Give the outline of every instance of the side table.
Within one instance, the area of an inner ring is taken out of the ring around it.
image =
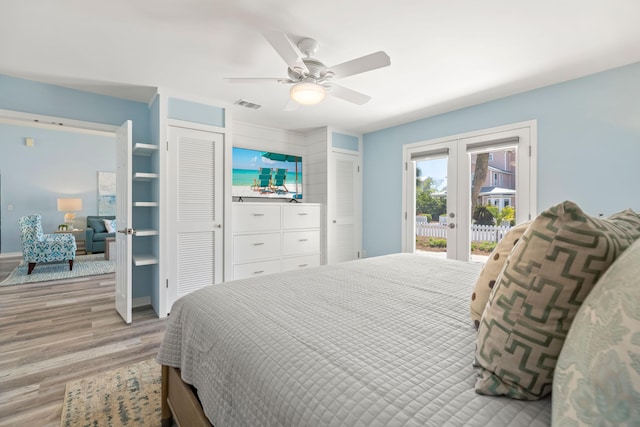
[[[116,254],[115,247],[115,237],[109,237],[105,238],[105,252],[104,250],[105,258],[106,260],[110,260],[115,259],[115,252]]]
[[[86,255],[86,244],[85,229],[75,229],[73,230],[58,230],[54,231],[54,234],[70,234],[74,235],[76,242],[77,248],[76,255]]]

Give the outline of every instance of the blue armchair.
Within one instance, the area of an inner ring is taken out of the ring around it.
[[[21,217],[19,221],[22,248],[24,261],[28,263],[28,274],[31,274],[37,263],[41,263],[61,261],[69,261],[69,270],[72,270],[77,248],[75,238],[72,234],[44,234],[42,229],[41,216],[37,214]]]

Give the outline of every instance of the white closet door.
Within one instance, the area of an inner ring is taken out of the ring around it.
[[[223,154],[224,134],[170,126],[168,134],[169,138],[168,157],[169,168],[168,223],[169,232],[168,295],[168,305],[169,309],[178,298],[203,287],[223,281],[223,242],[222,238],[223,208]]]
[[[359,156],[342,153],[334,152],[329,156],[331,157],[329,173],[328,234],[328,263],[332,264],[359,258],[361,249],[361,182],[359,168]]]

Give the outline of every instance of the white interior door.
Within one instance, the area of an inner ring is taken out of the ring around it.
[[[361,250],[361,178],[359,162],[359,156],[338,152],[332,152],[329,173],[329,184],[328,241],[328,263],[332,264],[359,258]]]
[[[168,151],[169,187],[167,215],[168,221],[169,262],[168,271],[168,311],[178,298],[203,287],[223,281],[223,208],[224,134],[171,126],[168,131],[169,143]]]
[[[132,255],[131,251],[132,241],[132,224],[131,220],[132,212],[132,121],[127,121],[116,132],[116,214],[117,221],[116,246],[116,285],[115,306],[117,311],[127,324],[132,322]]]

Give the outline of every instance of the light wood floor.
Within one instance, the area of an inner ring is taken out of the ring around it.
[[[126,365],[155,356],[166,327],[166,319],[159,319],[150,307],[134,309],[132,325],[126,325],[114,309],[114,274],[73,279],[73,281],[58,281],[0,287],[0,426],[59,426],[65,387],[67,382]],[[0,282],[19,264],[19,259],[0,258]]]

